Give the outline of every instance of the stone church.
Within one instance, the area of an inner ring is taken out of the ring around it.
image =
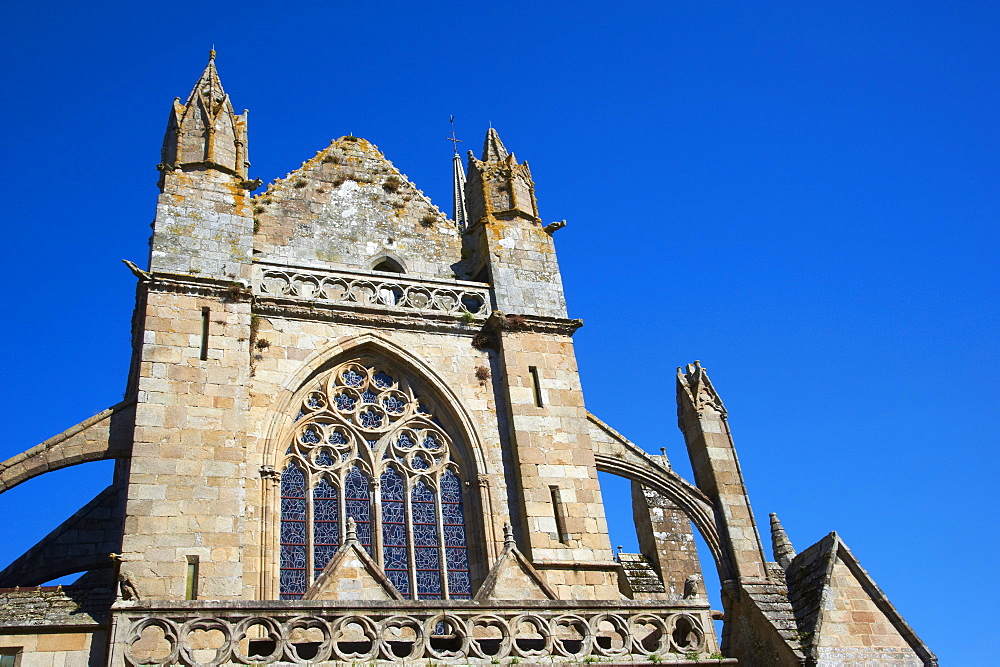
[[[835,532],[797,554],[773,514],[770,527],[775,563],[767,559],[719,396],[699,362],[679,368],[676,379],[678,420],[695,473],[692,482],[678,476],[665,456],[651,455],[585,409],[572,337],[583,322],[568,317],[553,238],[565,223],[542,221],[530,169],[489,129],[481,155],[455,156],[452,216],[444,214],[366,139],[344,135],[267,189],[249,176],[247,117],[236,113],[217,75],[214,52],[189,97],[172,105],[159,167],[159,189],[148,269],[126,262],[137,279],[131,366],[124,401],[0,464],[0,492],[48,471],[99,459],[115,459],[114,483],[0,573],[0,665],[485,664],[598,662],[769,665],[934,665],[936,661]],[[613,553],[597,472],[629,478],[640,554]],[[694,541],[695,530],[708,546],[707,586],[721,586],[723,610],[711,609]],[[41,585],[74,572],[83,574],[72,586]]]

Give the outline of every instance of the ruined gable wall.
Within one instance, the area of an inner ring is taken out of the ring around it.
[[[255,260],[292,266],[369,270],[376,259],[386,255],[401,260],[408,276],[452,279],[454,273],[464,277],[464,269],[457,266],[462,261],[462,237],[456,226],[371,144],[354,137],[337,140],[287,177],[276,182],[254,200],[253,210],[258,230],[255,239]]]

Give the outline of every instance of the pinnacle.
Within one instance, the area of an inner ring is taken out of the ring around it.
[[[775,559],[782,568],[787,570],[788,567],[796,553],[776,513],[771,513],[770,518],[772,543],[772,547]]]
[[[212,115],[216,114],[226,98],[215,64],[216,52],[213,48],[209,53],[209,60],[186,102],[186,106],[194,105],[200,96],[205,104],[211,111]]]
[[[482,161],[499,161],[508,158],[508,152],[495,129],[490,126],[485,139],[482,157]]]

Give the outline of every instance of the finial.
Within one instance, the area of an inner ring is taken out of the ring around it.
[[[216,57],[216,51],[214,48],[214,44],[213,47],[210,51],[209,54],[209,62],[214,62],[214,61]]]
[[[504,531],[504,544],[505,548],[513,548],[515,545],[515,543],[512,526],[511,526],[510,522],[505,522],[503,529]]]
[[[346,541],[357,541],[356,523],[353,517],[348,517],[346,525]]]
[[[775,559],[782,568],[786,570],[789,566],[796,553],[776,513],[771,513],[770,518],[772,543],[772,547]]]

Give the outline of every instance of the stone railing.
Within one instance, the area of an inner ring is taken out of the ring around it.
[[[323,303],[351,305],[406,312],[450,314],[460,316],[467,314],[483,318],[490,313],[488,289],[476,283],[427,279],[414,279],[383,273],[326,272],[310,269],[295,269],[262,265],[262,275],[255,285],[255,292],[262,296],[311,300]]]
[[[509,657],[509,662],[642,661],[668,662],[717,656],[710,663],[720,663],[708,605],[701,599],[669,604],[628,601],[614,602],[562,601],[479,602],[472,601],[422,602],[392,601],[339,602],[305,601],[257,602],[175,602],[116,609],[112,664],[148,665],[316,664],[334,662],[360,663],[425,661],[464,664],[496,664]]]

